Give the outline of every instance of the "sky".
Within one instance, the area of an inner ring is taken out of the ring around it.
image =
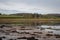
[[[42,14],[55,13],[60,13],[60,0],[0,0],[0,13],[8,13],[6,14],[15,13],[37,13]]]

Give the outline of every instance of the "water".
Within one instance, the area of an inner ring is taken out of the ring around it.
[[[46,37],[46,40],[60,40],[60,37],[59,38],[56,38],[56,36],[52,36],[50,38],[48,36],[46,36],[46,34],[52,34],[52,35],[60,35],[60,25],[34,25],[34,26],[29,26],[29,25],[20,25],[18,24],[17,26],[16,24],[6,24],[6,25],[4,24],[5,26],[3,28],[0,28],[0,30],[2,30],[3,32],[0,32],[0,37],[5,36],[7,38],[2,40],[9,40],[9,39],[13,39],[14,40],[16,39],[16,40],[27,40],[28,38],[30,38],[30,37],[34,37],[34,40],[36,39],[38,39],[38,40],[45,40]],[[23,38],[22,37],[27,37],[26,39]],[[19,39],[19,38],[22,38],[22,39]],[[7,25],[9,25],[7,26]],[[6,31],[4,32],[4,31]],[[2,24],[3,25],[3,24]],[[11,27],[10,27],[11,26]],[[32,40],[32,39],[31,39]]]
[[[60,25],[42,25],[37,27],[42,28],[44,28],[45,31],[53,31],[54,34],[59,34],[60,36]]]

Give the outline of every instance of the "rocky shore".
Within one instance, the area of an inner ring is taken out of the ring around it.
[[[0,40],[60,40],[60,35],[54,34],[52,33],[54,32],[48,32],[44,30],[42,30],[36,27],[28,26],[30,27],[26,26],[13,26],[9,25],[11,26],[7,25],[9,26],[1,25],[0,28]]]

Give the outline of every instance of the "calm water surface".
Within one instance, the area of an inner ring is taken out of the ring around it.
[[[45,29],[43,30],[49,31],[53,31],[54,34],[60,34],[60,25],[40,25],[42,26],[38,26],[36,27],[43,28]]]

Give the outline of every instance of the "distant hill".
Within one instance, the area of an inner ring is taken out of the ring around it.
[[[46,14],[49,16],[55,16],[60,17],[60,14]]]
[[[10,14],[13,15],[22,16],[26,17],[30,18],[28,17],[35,18],[54,18],[58,17],[59,19],[60,15],[60,14],[55,14],[53,13],[44,15],[36,13],[16,13],[14,14]]]

